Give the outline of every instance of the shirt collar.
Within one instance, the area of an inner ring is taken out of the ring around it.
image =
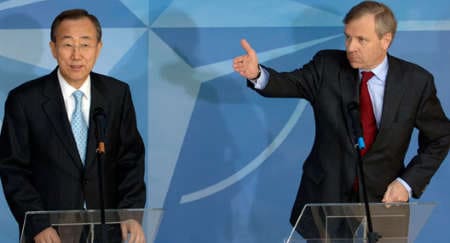
[[[364,69],[359,69],[359,74],[361,78],[361,72],[364,71],[372,71],[377,79],[383,83],[385,82],[388,70],[388,59],[387,54],[386,56],[380,64],[374,68],[370,70]]]
[[[59,68],[58,67],[57,73],[60,86],[62,91],[63,97],[67,98],[71,96],[72,96],[73,92],[77,90],[66,81],[62,75]],[[82,85],[78,90],[82,91],[85,97],[89,100],[90,98],[90,94],[91,80],[89,75],[85,81],[84,81]]]

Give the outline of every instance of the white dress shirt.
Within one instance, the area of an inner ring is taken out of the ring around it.
[[[65,80],[61,74],[58,68],[58,78],[62,93],[67,114],[69,121],[71,121],[73,112],[75,108],[75,97],[72,96],[73,92],[77,90],[73,87]],[[84,95],[83,94],[82,101],[82,113],[87,125],[89,126],[89,115],[91,96],[91,84],[90,75],[78,90],[82,91]]]
[[[58,74],[58,78],[62,93],[67,114],[69,121],[71,121],[73,112],[75,108],[75,98],[72,93],[77,90],[68,83],[61,74],[59,68],[56,74]],[[83,117],[85,120],[88,127],[89,127],[89,115],[91,96],[91,83],[90,76],[89,76],[78,90],[82,91],[84,95],[83,94],[82,101],[82,109]],[[85,200],[83,204],[85,209],[87,208]]]

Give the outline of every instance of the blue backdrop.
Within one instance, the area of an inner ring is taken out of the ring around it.
[[[139,126],[147,147],[147,159],[148,207],[166,209],[155,242],[165,243],[178,242],[230,242],[263,243],[282,242],[290,230],[288,219],[301,174],[302,161],[309,151],[314,134],[314,124],[310,106],[300,99],[265,99],[247,89],[244,80],[234,73],[231,66],[232,58],[243,53],[239,43],[241,38],[247,38],[258,53],[261,62],[281,70],[291,70],[308,61],[316,51],[326,48],[344,49],[342,17],[357,1],[297,0],[260,0],[256,1],[228,0],[113,0],[80,1],[58,0],[0,0],[0,120],[3,116],[3,104],[9,90],[25,81],[50,72],[56,66],[48,48],[50,22],[61,10],[69,8],[86,8],[100,19],[104,29],[104,47],[94,70],[116,77],[129,83],[132,89]],[[439,97],[446,112],[450,115],[450,67],[450,10],[450,2],[446,0],[422,1],[390,1],[384,2],[392,7],[399,21],[399,31],[389,53],[424,66],[434,74]],[[420,201],[439,203],[416,242],[449,242],[442,234],[450,223],[450,192],[450,170],[448,157],[435,176]],[[16,225],[1,193],[0,200],[0,242],[17,242],[18,234]],[[415,135],[408,154],[409,159],[417,148]]]

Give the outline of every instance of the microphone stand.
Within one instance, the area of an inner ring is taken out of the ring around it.
[[[373,230],[372,220],[369,206],[369,202],[367,194],[367,190],[365,182],[365,177],[361,152],[365,147],[364,139],[363,139],[361,126],[359,118],[359,111],[358,109],[359,105],[355,102],[351,102],[348,106],[348,111],[352,122],[353,132],[356,139],[355,143],[355,147],[357,151],[358,158],[358,162],[357,167],[359,168],[359,172],[360,176],[358,176],[359,180],[360,180],[363,194],[363,200],[365,208],[366,220],[367,218],[368,231],[367,233],[368,243],[376,243],[382,236]]]
[[[367,190],[365,182],[365,176],[363,166],[362,158],[360,152],[365,147],[364,142],[362,137],[361,137],[359,138],[358,139],[358,144],[356,144],[356,146],[358,153],[358,164],[360,176],[359,177],[362,187],[363,195],[363,199],[365,208],[366,220],[367,218],[368,231],[367,233],[368,243],[376,243],[381,237],[381,235],[376,232],[373,231],[373,228],[372,219],[369,206],[369,202],[367,194]]]
[[[108,242],[107,237],[106,230],[105,209],[104,201],[103,182],[103,156],[105,153],[105,146],[104,142],[100,141],[96,150],[96,154],[98,169],[98,178],[99,184],[98,182],[99,189],[100,211],[101,231],[100,238],[101,236],[100,242]]]
[[[104,193],[103,186],[104,182],[103,178],[104,178],[103,174],[104,168],[103,157],[106,152],[105,145],[105,125],[106,115],[101,107],[97,107],[95,110],[94,119],[96,123],[96,129],[97,141],[98,145],[96,150],[96,154],[98,175],[99,197],[100,209],[100,216],[101,226],[100,224],[101,231],[100,238],[100,242],[109,243],[108,237],[106,229],[105,210]]]

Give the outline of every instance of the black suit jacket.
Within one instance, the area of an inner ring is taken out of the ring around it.
[[[136,125],[135,113],[128,85],[115,79],[95,73],[91,73],[91,100],[86,161],[85,168],[78,154],[76,144],[71,130],[55,68],[52,73],[26,83],[10,91],[5,106],[5,115],[0,137],[0,173],[6,198],[12,212],[18,223],[22,227],[25,211],[82,209],[85,201],[88,209],[99,209],[98,173],[96,155],[95,123],[93,119],[94,109],[101,106],[106,114],[106,153],[104,157],[104,193],[105,209],[128,208],[141,208],[145,207],[146,193],[144,178],[144,146]],[[33,222],[33,232],[27,232],[32,236],[49,225],[45,220],[41,222]]]
[[[328,50],[317,53],[311,62],[292,72],[279,73],[267,67],[270,76],[267,86],[262,90],[255,90],[262,95],[269,97],[290,97],[305,98],[311,103],[314,112],[316,131],[313,147],[303,165],[303,174],[291,217],[291,223],[295,223],[305,203],[336,203],[352,201],[352,184],[356,174],[357,154],[354,145],[351,120],[348,114],[348,104],[358,100],[358,71],[350,66],[344,51]],[[386,82],[383,107],[380,127],[374,143],[363,159],[369,200],[380,202],[389,183],[399,177],[406,181],[411,186],[413,196],[419,198],[448,152],[450,141],[450,123],[443,111],[437,97],[432,75],[421,67],[388,55],[389,67]],[[419,130],[419,147],[417,155],[405,166],[404,157],[409,145],[412,132],[415,127]]]

